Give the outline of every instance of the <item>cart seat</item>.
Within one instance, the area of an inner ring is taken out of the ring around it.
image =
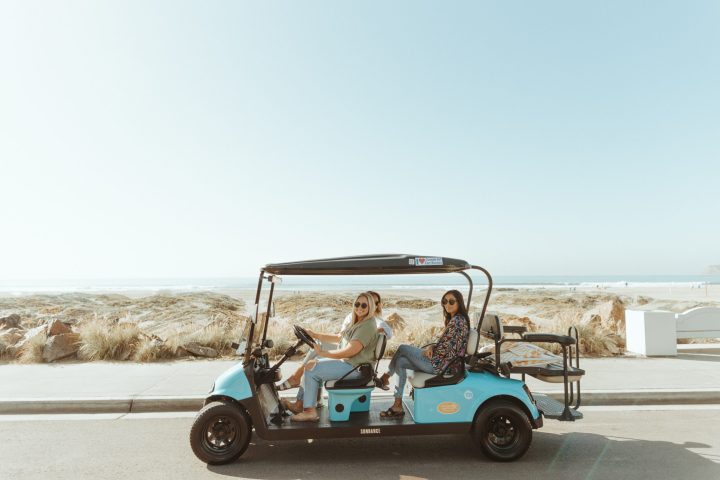
[[[466,358],[468,358],[476,353],[478,347],[479,339],[479,333],[476,329],[472,328],[469,330],[468,341],[466,346],[466,350],[465,354]]]
[[[524,374],[532,376],[542,381],[552,383],[564,383],[564,373],[562,359],[560,361],[540,366],[510,366],[510,372],[514,374]],[[579,382],[586,371],[576,367],[568,366],[568,382]]]
[[[480,352],[494,352],[500,347],[499,363],[505,367],[510,374],[522,374],[531,376],[545,382],[554,383],[564,383],[563,358],[532,344],[547,342],[556,343],[568,348],[577,344],[576,339],[571,336],[539,333],[526,333],[526,328],[522,326],[503,326],[498,316],[493,314],[486,314],[483,319],[480,331],[481,335],[494,341],[494,345],[489,345],[480,349]],[[568,382],[579,382],[586,372],[571,363],[568,367]],[[506,339],[504,335],[506,332],[519,335],[517,339]],[[506,351],[501,345],[508,345],[510,351]],[[537,355],[539,350],[543,355]]]
[[[374,369],[371,364],[364,364],[356,367],[359,376],[353,376],[349,378],[344,378],[333,380],[329,380],[324,383],[327,390],[338,389],[375,388],[375,379],[377,375],[377,369],[379,365],[379,361],[382,357],[386,348],[387,338],[384,333],[378,333],[374,354],[375,364]]]
[[[483,318],[480,327],[480,335],[494,341],[501,341],[504,335],[503,326],[498,315],[489,313],[486,313]]]
[[[408,379],[413,388],[425,388],[425,382],[429,379],[434,378],[437,374],[431,373],[419,372],[408,370]]]
[[[360,365],[340,379],[326,381],[325,386],[328,392],[329,405],[328,406],[330,421],[348,421],[352,412],[369,412],[371,394],[376,386],[378,364],[384,353],[387,339],[385,333],[378,333],[375,347],[375,366],[368,363]]]
[[[442,376],[434,373],[427,373],[418,371],[408,370],[407,373],[408,379],[413,388],[424,388],[434,386],[457,384],[464,378],[464,359],[459,374]],[[471,328],[469,332],[468,339],[466,346],[466,350],[465,357],[468,358],[474,354],[478,344],[478,334],[477,330]]]
[[[360,372],[362,377],[356,378],[337,380],[330,380],[325,382],[325,388],[329,390],[334,389],[353,389],[358,388],[375,387],[375,381],[371,373],[364,372],[361,368]]]

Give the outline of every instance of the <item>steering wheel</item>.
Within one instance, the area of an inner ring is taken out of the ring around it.
[[[311,348],[314,348],[316,342],[309,334],[305,329],[299,326],[295,325],[293,328],[295,336],[301,341],[306,344]]]

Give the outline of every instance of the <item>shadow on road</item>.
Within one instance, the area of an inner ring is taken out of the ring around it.
[[[402,437],[375,439],[355,439],[276,442],[254,442],[240,460],[230,465],[207,467],[211,471],[220,475],[268,480],[304,479],[313,480],[361,479],[366,480],[392,479],[399,480],[461,478],[492,478],[532,480],[539,478],[596,480],[603,479],[716,479],[720,477],[720,459],[702,455],[702,450],[710,446],[697,443],[676,444],[668,441],[652,441],[618,438],[586,433],[553,434],[536,432],[530,449],[524,457],[513,463],[503,464],[490,461],[483,457],[468,436]]]

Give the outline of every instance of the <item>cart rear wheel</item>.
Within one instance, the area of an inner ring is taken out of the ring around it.
[[[511,401],[498,399],[491,401],[483,406],[474,423],[472,435],[475,441],[486,456],[495,461],[512,461],[524,455],[530,445],[532,438],[532,428],[525,412]]]
[[[241,456],[248,447],[252,431],[252,425],[247,413],[234,404],[218,401],[207,404],[197,415],[190,432],[190,441],[193,452],[201,460],[209,464],[223,464],[232,462]]]

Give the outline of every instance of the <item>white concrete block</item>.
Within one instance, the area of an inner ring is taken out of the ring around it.
[[[626,351],[647,356],[677,356],[676,320],[675,314],[671,312],[655,311],[641,311],[625,310],[626,326]]]

